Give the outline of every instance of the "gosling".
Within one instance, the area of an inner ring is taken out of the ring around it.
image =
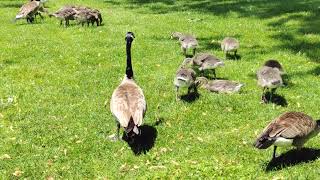
[[[221,48],[223,52],[224,50],[225,56],[226,60],[227,59],[229,54],[229,52],[234,52],[234,57],[237,58],[237,49],[238,51],[240,44],[239,46],[239,41],[237,39],[230,37],[226,37],[226,39],[225,37],[221,43]]]
[[[209,81],[207,78],[203,77],[198,77],[197,79],[196,77],[196,82],[197,86],[200,86],[212,92],[219,93],[223,93],[230,94],[239,92],[241,88],[244,84],[239,83],[234,81],[226,80],[215,80]]]

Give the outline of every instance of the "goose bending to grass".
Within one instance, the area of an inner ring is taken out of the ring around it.
[[[190,68],[187,68],[186,65],[193,59],[189,58],[186,58],[182,64],[177,71],[174,80],[174,84],[176,88],[176,100],[179,100],[178,95],[179,88],[188,88],[188,95],[190,92],[192,88],[195,92],[196,90],[195,80],[196,78],[196,74],[194,70]]]
[[[263,67],[257,71],[258,85],[262,87],[263,88],[262,97],[261,95],[262,102],[267,103],[267,102],[272,100],[272,96],[277,88],[283,85],[283,82],[281,74],[283,73],[282,67],[278,61],[274,60],[268,60],[270,61],[266,61]],[[267,90],[271,90],[269,100],[267,100],[265,94]]]
[[[76,15],[76,11],[72,8],[75,6],[65,6],[61,8],[56,12],[51,14],[50,13],[49,17],[55,17],[60,20],[60,24],[61,26],[64,21],[64,25],[65,27],[69,26],[70,20],[75,20],[74,16]]]
[[[195,54],[196,50],[198,46],[198,42],[196,38],[197,37],[195,37],[191,35],[185,35],[179,32],[174,32],[173,34],[172,32],[171,38],[178,39],[181,45],[181,50],[182,50],[184,55],[187,56],[187,50],[191,49],[193,52],[193,57]]]
[[[275,119],[269,124],[267,126],[255,141],[254,146],[259,149],[266,149],[272,145],[274,145],[273,159],[276,157],[276,152],[277,146],[294,146],[298,148],[302,148],[305,142],[306,142],[311,138],[315,136],[319,133],[320,129],[320,120],[315,121],[309,116],[301,112],[286,112]]]
[[[110,109],[112,113],[116,119],[117,129],[117,134],[109,137],[115,141],[119,139],[119,134],[120,126],[123,127],[126,135],[131,142],[134,141],[135,136],[140,134],[139,126],[143,123],[143,118],[144,118],[147,106],[145,98],[142,89],[138,86],[134,80],[131,58],[131,45],[135,36],[132,32],[128,32],[125,37],[126,43],[126,51],[127,59],[126,74],[124,78],[118,87],[114,91],[111,98],[110,105]]]
[[[192,62],[194,66],[199,66],[199,72],[200,70],[203,74],[205,70],[212,70],[213,72],[214,78],[216,78],[216,72],[215,70],[216,68],[224,66],[224,62],[222,61],[218,58],[210,54],[206,53],[201,53],[199,54],[198,54],[194,57]]]
[[[20,8],[20,9],[17,15],[16,16],[14,21],[18,21],[17,20],[26,18],[28,24],[29,23],[33,23],[34,19],[35,19],[35,15],[39,13],[38,12],[44,1],[30,1],[26,3]]]
[[[198,77],[197,79],[196,77],[196,82],[197,86],[199,85],[212,92],[221,93],[225,93],[229,94],[239,92],[243,84],[234,81],[224,80],[215,80],[209,81],[207,78],[203,77]]]
[[[239,41],[237,39],[230,37],[226,37],[226,39],[225,37],[221,43],[221,48],[223,52],[224,50],[225,56],[226,60],[227,58],[227,54],[228,56],[229,52],[234,52],[234,57],[237,57],[236,54],[239,47]]]

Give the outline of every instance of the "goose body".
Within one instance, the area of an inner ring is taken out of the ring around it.
[[[202,53],[197,55],[193,58],[193,65],[198,66],[200,71],[202,71],[202,72],[206,70],[213,70],[214,76],[215,78],[216,76],[215,68],[216,70],[216,68],[224,66],[224,62],[222,61],[218,58],[213,55],[206,53]]]
[[[212,92],[221,93],[225,93],[229,94],[239,92],[243,84],[234,81],[226,80],[215,80],[209,81],[207,78],[201,77],[196,79],[197,82],[202,81],[200,82],[204,88]]]
[[[267,126],[255,141],[254,146],[259,149],[265,149],[274,144],[274,151],[273,158],[275,158],[277,145],[283,147],[290,146],[294,146],[300,148],[311,138],[318,134],[320,130],[320,121],[315,121],[309,116],[304,113],[300,112],[286,112],[275,119],[270,123]]]
[[[190,93],[190,91],[193,87],[195,92],[196,85],[195,87],[196,72],[193,69],[186,67],[187,63],[188,62],[192,59],[188,58],[186,58],[182,64],[177,71],[174,80],[174,85],[176,88],[176,98],[178,101],[178,92],[180,88],[188,88],[188,93]]]
[[[56,12],[49,15],[49,17],[55,17],[60,20],[60,24],[61,26],[63,22],[65,22],[64,27],[68,26],[70,22],[69,21],[71,20],[75,20],[74,16],[76,15],[76,11],[73,8],[73,6],[65,6],[63,7]]]
[[[226,55],[227,58],[227,54],[230,52],[234,52],[235,57],[237,52],[237,51],[240,45],[239,46],[239,41],[237,39],[230,37],[226,37],[226,39],[225,37],[221,43],[221,47],[222,51],[224,51]]]
[[[272,62],[270,61],[266,61],[263,67],[258,70],[257,73],[258,85],[263,88],[262,98],[263,102],[267,102],[266,98],[265,97],[265,91],[267,90],[271,90],[271,94],[272,95],[277,88],[283,85],[282,74],[283,71],[282,68],[279,62],[272,60]],[[270,97],[269,101],[271,100],[271,96]]]
[[[173,34],[172,32],[171,38],[178,39],[181,45],[181,50],[182,50],[184,55],[187,55],[187,50],[190,49],[193,51],[193,57],[195,54],[195,52],[198,46],[198,42],[196,38],[197,37],[195,37],[191,35],[186,35],[182,33],[178,32],[174,32]]]
[[[116,119],[117,125],[117,135],[110,137],[114,140],[119,139],[119,131],[120,127],[123,127],[127,136],[133,140],[135,136],[140,134],[139,128],[143,122],[143,120],[146,110],[147,106],[145,98],[142,89],[138,86],[134,80],[133,76],[133,72],[131,60],[131,44],[135,35],[131,31],[126,34],[127,49],[126,47],[127,53],[127,61],[126,74],[124,78],[118,87],[114,91],[111,98],[110,105],[110,109],[112,113]]]
[[[26,3],[20,8],[20,9],[17,15],[16,16],[15,20],[17,20],[25,18],[28,20],[26,21],[32,23],[34,19],[34,16],[37,14],[41,4],[41,2],[37,1],[30,1]]]

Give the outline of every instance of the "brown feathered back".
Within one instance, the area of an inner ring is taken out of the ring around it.
[[[25,18],[27,16],[32,16],[37,13],[38,10],[40,6],[40,2],[38,1],[30,1],[32,2],[28,2],[21,7],[17,15],[16,14],[16,19]]]

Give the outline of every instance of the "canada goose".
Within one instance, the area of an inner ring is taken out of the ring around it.
[[[111,98],[110,105],[110,109],[112,113],[116,119],[117,127],[117,132],[116,136],[109,137],[113,140],[119,139],[119,132],[120,126],[124,128],[126,134],[130,141],[133,141],[135,136],[140,134],[139,126],[143,123],[143,119],[146,111],[147,106],[145,98],[142,89],[135,83],[133,73],[131,58],[131,45],[135,36],[132,32],[127,32],[125,39],[126,41],[126,49],[127,59],[126,74],[124,78],[118,87],[114,91]]]
[[[258,85],[262,87],[263,89],[262,95],[261,98],[264,103],[268,102],[268,101],[265,96],[265,91],[267,90],[271,90],[269,100],[270,101],[272,100],[272,96],[277,88],[283,85],[283,81],[281,75],[283,71],[282,70],[280,63],[275,60],[271,60],[273,61],[266,61],[263,67],[257,71]],[[277,66],[279,66],[280,64],[280,67]]]
[[[69,25],[69,21],[71,20],[75,20],[74,16],[76,15],[76,11],[74,10],[72,6],[65,6],[61,8],[56,12],[49,15],[49,17],[52,17],[53,16],[60,20],[60,25],[62,25],[63,21],[65,22],[64,25],[65,27]]]
[[[196,82],[197,86],[200,85],[208,90],[212,92],[222,93],[226,93],[229,94],[239,92],[243,84],[234,81],[224,80],[215,80],[209,81],[207,78],[203,77],[198,77],[197,79],[196,77]]]
[[[92,9],[87,8],[85,9],[76,9],[76,12],[75,19],[79,21],[78,22],[82,24],[83,27],[84,23],[87,23],[88,27],[91,22],[92,26],[96,21],[97,26],[99,26],[102,19],[101,14],[97,11],[92,10]]]
[[[213,72],[214,77],[216,78],[216,74],[215,69],[219,67],[224,66],[224,62],[223,62],[218,58],[210,54],[206,53],[199,53],[201,54],[197,54],[193,59],[193,65],[198,66],[200,71],[203,73],[206,70],[212,70]]]
[[[229,52],[234,52],[234,56],[236,57],[236,54],[239,47],[239,41],[237,39],[230,37],[226,37],[226,39],[225,37],[221,43],[221,48],[223,52],[224,50],[225,54],[225,58],[227,59],[227,56]]]
[[[182,50],[184,55],[187,56],[187,51],[188,49],[192,49],[193,53],[193,57],[195,54],[196,50],[198,46],[198,42],[196,38],[197,37],[195,37],[191,35],[185,35],[179,32],[174,32],[173,34],[172,32],[171,38],[178,39],[181,45],[181,50]]]
[[[298,148],[302,148],[305,142],[306,142],[311,138],[318,134],[320,130],[320,120],[315,121],[309,116],[304,113],[300,112],[286,112],[275,119],[270,123],[267,126],[255,141],[254,146],[259,149],[265,149],[273,145],[274,145],[273,159],[276,157],[276,150],[277,146],[294,146]]]
[[[188,88],[188,95],[190,92],[192,88],[195,92],[196,90],[195,81],[196,75],[195,71],[193,69],[189,68],[186,67],[187,63],[191,61],[191,58],[186,58],[182,64],[177,71],[174,80],[174,84],[176,88],[176,100],[179,100],[178,95],[179,88]]]
[[[34,21],[34,17],[36,13],[37,13],[39,9],[42,4],[42,2],[40,1],[29,1],[21,7],[17,15],[16,16],[14,21],[24,18],[26,18],[28,23],[32,23]]]

